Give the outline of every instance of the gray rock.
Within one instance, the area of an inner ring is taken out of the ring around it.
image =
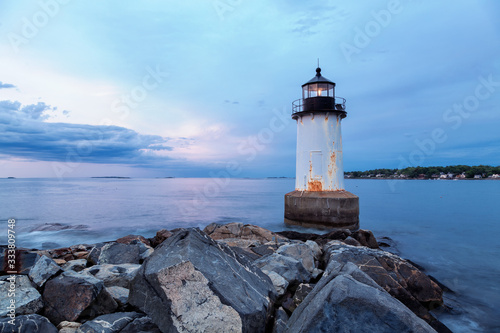
[[[43,302],[40,293],[32,285],[29,279],[26,275],[9,275],[9,276],[0,276],[0,317],[4,317],[8,316],[12,309],[11,300],[15,299],[15,311],[16,315],[34,314],[40,311],[43,307]],[[13,277],[15,278],[15,296],[12,298],[7,296],[12,293],[11,282],[13,280],[7,280]]]
[[[313,289],[315,285],[309,284],[300,284],[297,288],[294,294],[293,299],[294,302],[296,306],[300,305],[302,302]]]
[[[133,321],[126,326],[125,328],[120,331],[120,333],[161,333],[161,332],[156,324],[154,324],[150,317],[146,316],[143,317],[139,318],[138,318]]]
[[[45,304],[45,315],[54,323],[59,323],[63,321],[75,321],[79,318],[83,311],[90,307],[96,300],[103,289],[103,282],[91,276],[77,273],[70,271],[66,271],[57,277],[47,282],[44,289],[43,296]]]
[[[34,266],[30,270],[28,275],[33,282],[40,287],[50,278],[58,273],[61,269],[52,259],[44,255],[42,255],[36,262]]]
[[[59,333],[76,333],[77,329],[82,325],[82,323],[76,322],[63,321],[57,325],[57,329],[59,329]]]
[[[72,260],[65,263],[62,267],[62,268],[64,271],[68,271],[70,270],[76,272],[80,272],[85,269],[87,264],[87,260],[85,259],[75,259],[77,260]]]
[[[358,241],[350,236],[346,238],[343,242],[348,245],[357,246],[362,246]]]
[[[347,270],[341,271],[339,275],[330,274],[322,278],[315,289],[310,293],[293,313],[287,324],[287,332],[361,332],[388,332],[435,332],[428,324],[418,317],[400,302],[371,281],[369,286],[359,281],[346,272],[350,270],[363,280],[370,278],[358,269],[352,267]]]
[[[287,290],[289,284],[287,280],[286,280],[280,275],[273,271],[269,271],[263,270],[263,274],[264,273],[269,276],[278,295],[279,296],[281,296],[285,294]]]
[[[128,263],[135,264],[139,264],[141,260],[140,249],[136,244],[133,245],[129,244],[117,243],[113,242],[105,245],[102,247],[97,264],[123,264]]]
[[[279,248],[276,253],[293,258],[301,262],[304,267],[308,272],[312,273],[316,267],[315,264],[315,256],[313,251],[310,246],[302,243],[297,244],[290,244],[284,245]]]
[[[305,243],[313,252],[314,257],[316,260],[320,260],[322,255],[322,251],[320,247],[315,241],[308,240]]]
[[[379,285],[404,304],[420,317],[429,322],[433,320],[432,316],[428,313],[428,309],[431,309],[438,305],[442,304],[442,289],[426,275],[409,263],[396,255],[385,251],[363,247],[350,246],[338,241],[332,241],[325,246],[325,254],[328,264],[326,271],[331,270],[330,265],[343,265],[349,262],[353,263],[369,276]]]
[[[6,265],[1,265],[0,268],[2,274],[6,274],[7,271],[16,271],[18,275],[28,275],[31,269],[35,264],[41,255],[35,251],[31,251],[26,249],[16,249],[16,267],[11,268]],[[7,263],[7,258],[4,256],[8,254],[6,250],[0,257],[0,263]]]
[[[58,333],[58,329],[46,318],[40,315],[36,314],[29,314],[27,315],[22,315],[16,316],[15,320],[13,325],[9,322],[10,318],[6,318],[0,319],[0,333]]]
[[[119,264],[115,265],[107,264],[100,265],[96,265],[85,269],[80,273],[90,275],[102,281],[106,287],[115,286],[129,288],[129,285],[137,273],[141,265],[137,264]]]
[[[112,333],[119,332],[135,319],[141,316],[138,312],[118,312],[116,313],[108,314],[100,316],[96,318],[91,321],[87,321],[77,329],[76,333]]]
[[[129,295],[129,289],[117,286],[110,286],[112,287],[107,287],[105,288],[106,290],[112,297],[117,303],[119,307],[124,307],[127,302]]]
[[[286,329],[287,329],[286,325],[289,318],[287,314],[284,309],[280,307],[280,308],[276,310],[275,319],[272,333],[287,333]]]
[[[179,231],[163,242],[145,262],[131,284],[129,303],[149,315],[162,332],[201,332],[209,330],[215,332],[264,332],[275,295],[274,288],[269,278],[249,262],[238,256],[229,247],[217,243],[198,229],[188,229]]]
[[[309,282],[311,278],[311,274],[306,270],[301,262],[291,257],[286,256],[276,253],[268,256],[262,257],[254,262],[256,266],[263,270],[272,271],[280,275],[292,285],[294,285],[305,282]]]

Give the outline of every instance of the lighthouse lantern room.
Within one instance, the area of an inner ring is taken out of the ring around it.
[[[285,223],[310,227],[327,228],[344,228],[355,229],[359,228],[359,198],[344,189],[344,178],[341,129],[341,120],[346,117],[346,102],[344,98],[335,96],[335,83],[322,76],[319,66],[313,79],[302,85],[302,98],[292,103],[292,118],[297,121],[297,138],[295,191],[285,194]]]

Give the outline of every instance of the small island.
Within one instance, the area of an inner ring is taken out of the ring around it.
[[[403,169],[376,169],[364,171],[357,171],[345,172],[345,178],[352,179],[429,179],[445,179],[449,180],[458,179],[500,179],[500,166],[495,166],[481,165],[477,166],[457,165],[452,166],[410,167]]]

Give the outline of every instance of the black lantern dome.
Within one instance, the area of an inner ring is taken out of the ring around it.
[[[302,99],[293,102],[293,113],[306,112],[325,112],[325,111],[342,113],[342,118],[346,116],[345,107],[345,99],[335,96],[335,83],[321,75],[321,68],[316,68],[316,76],[314,77],[306,83],[302,85]]]

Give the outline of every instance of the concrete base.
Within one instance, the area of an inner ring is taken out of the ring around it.
[[[348,229],[355,230],[359,229],[359,197],[347,191],[320,191],[316,192],[308,191],[293,191],[285,195],[285,224],[324,229]]]

